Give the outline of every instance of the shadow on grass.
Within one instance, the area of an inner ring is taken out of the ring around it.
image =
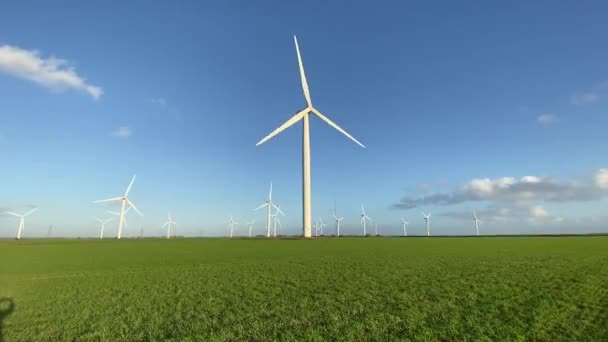
[[[4,342],[4,330],[3,323],[5,318],[11,314],[15,310],[15,306],[14,302],[12,298],[4,297],[0,299],[0,342]]]

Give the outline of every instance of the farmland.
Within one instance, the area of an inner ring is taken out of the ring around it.
[[[608,237],[484,237],[476,238],[331,238],[311,240],[220,239],[126,240],[46,240],[0,241],[0,340],[13,341],[105,340],[111,341],[160,340],[176,341],[241,340],[456,340],[544,340],[549,341],[608,340]]]

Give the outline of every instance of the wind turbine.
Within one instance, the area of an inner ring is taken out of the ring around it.
[[[341,221],[345,218],[341,217],[337,217],[334,213],[334,220],[336,221],[337,229],[337,236],[340,237],[340,225]]]
[[[366,232],[366,222],[367,220],[372,221],[372,220],[365,212],[364,206],[362,205],[361,207],[362,211],[361,218],[361,222],[363,226],[363,235],[364,237],[367,235]]]
[[[238,222],[234,220],[232,216],[230,216],[230,222],[229,220],[228,224],[230,228],[230,237],[233,238],[234,229],[234,225],[239,225],[239,223]]]
[[[285,215],[281,210],[279,206],[276,206],[275,208],[275,212],[272,216],[274,220],[273,229],[273,236],[276,237],[277,235],[277,224],[280,225],[281,225],[280,219],[279,218],[279,214],[283,215],[281,216],[285,216]]]
[[[272,219],[271,210],[273,208],[280,210],[272,201],[272,181],[270,184],[270,188],[268,200],[262,205],[253,210],[258,210],[265,207],[267,208],[267,237],[269,238],[271,234],[271,223],[272,225],[271,217]]]
[[[474,216],[474,220],[476,231],[477,236],[481,235],[479,233],[479,223],[481,223],[481,220],[479,220],[477,215],[475,211],[473,212]]]
[[[119,215],[119,223],[117,239],[121,239],[122,235],[122,228],[125,223],[126,206],[128,203],[130,208],[131,206],[139,215],[143,217],[143,215],[134,205],[127,197],[132,187],[136,177],[134,174],[130,183],[122,197],[118,197],[107,199],[94,201],[94,203],[109,202],[121,201],[121,207]]]
[[[168,217],[168,221],[164,223],[163,228],[166,227],[167,227],[167,233],[166,238],[169,239],[170,237],[171,227],[172,225],[176,225],[176,222],[172,219],[170,211],[169,210]]]
[[[302,87],[306,103],[306,107],[298,112],[291,118],[284,123],[267,136],[259,141],[255,146],[259,146],[301,120],[303,121],[303,141],[302,145],[303,187],[303,233],[304,237],[309,238],[312,236],[311,185],[310,136],[309,117],[311,113],[315,115],[359,145],[365,149],[365,146],[316,109],[312,104],[308,85],[296,36],[294,36],[294,40],[298,59]]]
[[[324,223],[324,222],[320,216],[319,221],[319,225],[321,236],[324,236],[324,230],[323,232],[324,227],[328,226]]]
[[[253,237],[252,236],[252,232],[253,226],[255,224],[255,220],[251,220],[251,221],[247,223],[247,224],[249,228],[249,238]]]
[[[423,212],[422,212],[424,219],[426,223],[427,232],[427,236],[430,236],[430,228],[431,224],[430,223],[431,215],[430,211],[428,215]]]
[[[109,218],[105,220],[101,219],[96,217],[96,219],[100,224],[100,239],[103,239],[103,237],[105,226],[106,223],[112,220],[112,218]]]
[[[128,227],[126,219],[126,216],[131,209],[130,205],[124,212],[125,217],[123,218],[124,220],[123,224],[126,229]],[[120,217],[120,213],[118,212],[110,211],[106,211],[107,214],[115,215]]]
[[[375,236],[379,236],[378,233],[378,226],[376,222],[375,224]]]
[[[409,223],[410,222],[406,221],[402,216],[401,219],[401,220],[403,224],[403,232],[404,236],[407,236],[407,232],[406,227]]]
[[[38,208],[35,208],[31,210],[24,214],[20,214],[12,212],[8,212],[6,213],[14,216],[19,217],[19,223],[17,235],[17,240],[21,239],[21,236],[24,229],[25,221],[25,217],[26,217],[34,212],[38,210]]]
[[[319,236],[319,223],[317,220],[314,224],[315,232],[315,236]]]

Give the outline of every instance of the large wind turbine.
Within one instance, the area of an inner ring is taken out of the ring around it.
[[[337,230],[337,236],[340,237],[340,225],[341,221],[345,218],[341,217],[337,217],[334,212],[334,214],[333,217],[336,222]]]
[[[118,197],[107,199],[94,201],[94,203],[121,201],[121,207],[119,215],[119,223],[117,239],[121,239],[122,233],[122,228],[125,221],[125,214],[126,206],[128,203],[130,208],[131,206],[139,215],[143,217],[143,215],[134,205],[127,197],[132,187],[136,177],[134,174],[130,183],[122,197]]]
[[[166,238],[168,239],[170,238],[171,228],[172,225],[176,225],[176,222],[172,219],[171,214],[169,211],[168,216],[168,221],[164,223],[163,228],[166,227],[167,227],[167,233]]]
[[[476,231],[477,236],[481,235],[479,233],[479,223],[481,223],[481,221],[479,220],[477,215],[475,211],[473,212],[474,216],[474,220]]]
[[[315,115],[359,145],[365,148],[365,146],[358,141],[331,120],[319,112],[312,104],[308,85],[296,36],[294,36],[294,40],[296,48],[303,91],[307,106],[298,112],[292,117],[271,133],[256,144],[258,146],[264,143],[299,121],[303,119],[303,150],[302,154],[303,178],[303,236],[309,239],[312,235],[311,184],[310,137],[309,116],[311,113]]]
[[[403,232],[404,236],[407,236],[407,231],[406,226],[410,223],[407,221],[402,217],[401,216],[401,220],[403,224]]]
[[[230,237],[233,238],[234,229],[234,225],[239,225],[239,223],[238,222],[234,220],[232,216],[230,216],[230,221],[228,223],[230,230]]]
[[[100,239],[103,239],[103,236],[105,228],[105,224],[113,219],[111,218],[109,218],[105,220],[101,219],[96,217],[96,219],[100,224]]]
[[[363,235],[364,237],[367,235],[366,230],[366,222],[367,220],[372,221],[372,220],[365,212],[364,206],[362,205],[361,207],[362,211],[361,218],[361,222],[363,226]]]
[[[21,239],[21,236],[24,229],[25,221],[25,217],[26,217],[34,212],[38,210],[38,208],[35,208],[31,210],[24,214],[20,214],[12,212],[8,212],[6,213],[14,216],[19,217],[19,223],[17,235],[17,240]]]
[[[429,211],[429,214],[424,214],[426,213],[422,212],[424,219],[426,223],[427,232],[427,236],[430,236],[430,225],[431,227],[430,221],[431,217],[431,213]]]
[[[267,208],[267,237],[269,238],[271,234],[271,227],[272,223],[271,218],[272,220],[271,209],[274,208],[280,210],[272,201],[272,181],[270,184],[270,188],[268,200],[262,205],[253,210],[258,210],[265,207]]]

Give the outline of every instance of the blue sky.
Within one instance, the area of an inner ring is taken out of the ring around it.
[[[146,217],[130,216],[128,234],[137,235],[141,224],[147,235],[159,235],[168,209],[174,211],[180,234],[224,235],[230,214],[243,221],[255,218],[257,231],[263,231],[264,214],[250,210],[263,203],[272,179],[275,198],[286,213],[284,234],[301,232],[301,125],[295,126],[257,149],[254,144],[304,106],[292,34],[298,35],[314,105],[369,147],[363,150],[319,120],[312,118],[313,217],[329,218],[335,199],[347,233],[360,233],[359,218],[361,202],[385,234],[400,232],[400,215],[410,219],[410,234],[424,234],[421,210],[433,212],[433,231],[437,234],[472,233],[471,210],[478,210],[486,233],[553,232],[606,232],[608,179],[605,130],[608,123],[608,49],[605,42],[607,4],[603,2],[512,2],[503,4],[436,2],[325,3],[247,2],[132,2],[118,6],[107,3],[9,1],[0,5],[0,145],[2,152],[0,206],[4,210],[27,211],[31,205],[41,208],[27,220],[25,236],[44,235],[52,223],[57,234],[89,236],[98,233],[93,219],[112,207],[92,204],[93,200],[121,195],[133,174],[138,176],[130,197]],[[0,215],[0,236],[14,236],[18,221],[12,216]]]

